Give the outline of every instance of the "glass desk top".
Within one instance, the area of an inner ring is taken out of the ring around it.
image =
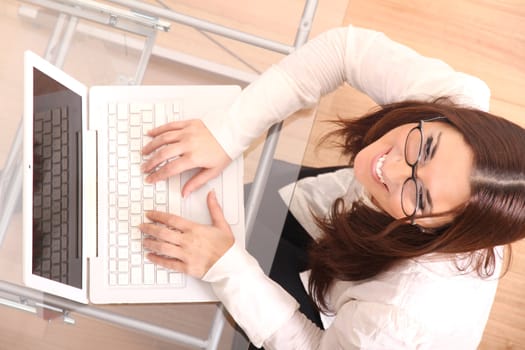
[[[192,348],[180,345],[170,332],[175,331],[200,339],[206,339],[213,321],[217,314],[217,305],[213,303],[186,304],[116,305],[81,305],[25,288],[22,281],[22,218],[20,173],[16,171],[21,155],[17,150],[21,143],[19,130],[23,108],[23,52],[28,49],[44,57],[47,50],[56,57],[59,43],[52,41],[55,25],[60,18],[57,12],[13,0],[6,0],[0,6],[0,30],[9,35],[9,39],[2,41],[2,56],[0,60],[0,93],[3,98],[2,130],[0,140],[0,165],[2,180],[2,222],[5,228],[0,247],[0,315],[11,322],[0,327],[4,344],[34,347],[49,349],[72,347],[77,349],[125,345],[127,349],[140,349],[147,347],[158,349]],[[63,57],[63,70],[86,85],[121,85],[136,82],[144,45],[144,37],[81,19],[75,25],[70,44]],[[262,59],[259,55],[259,69],[246,69],[246,74],[236,73],[234,78],[181,64],[179,58],[189,59],[170,46],[170,34],[173,41],[179,40],[176,33],[162,33],[149,61],[141,83],[150,85],[211,84],[234,84],[245,86],[244,78],[249,79],[282,56],[272,52]],[[270,210],[256,222],[248,246],[249,250],[261,261],[261,265],[268,270],[286,212],[263,201],[261,209],[266,208]],[[276,157],[294,164],[301,164],[314,117],[314,110],[299,112],[285,123],[277,146]],[[260,160],[264,140],[261,136],[245,154],[245,184],[252,181]],[[217,348],[223,349],[230,348],[233,330],[226,329]],[[300,167],[291,164],[280,181],[293,182]],[[203,59],[214,62],[217,45],[211,42],[212,47]],[[278,232],[268,234],[270,239],[261,239],[256,233],[261,230]],[[269,216],[276,227],[268,228],[264,220]],[[71,23],[67,18],[64,22],[65,30]],[[64,33],[58,41],[67,40]],[[191,38],[184,38],[187,46]]]

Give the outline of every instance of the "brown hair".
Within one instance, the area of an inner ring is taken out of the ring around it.
[[[523,128],[507,120],[482,111],[455,105],[448,99],[439,99],[433,102],[403,102],[386,105],[358,119],[335,121],[340,127],[329,135],[342,137],[341,146],[344,154],[350,156],[351,167],[357,153],[392,129],[402,125],[441,116],[461,133],[474,154],[473,172],[471,178],[471,196],[468,202],[450,212],[433,215],[453,214],[454,219],[441,227],[425,230],[411,224],[405,219],[396,220],[387,214],[375,210],[357,201],[346,206],[342,199],[336,200],[327,218],[317,218],[318,224],[325,234],[310,250],[310,292],[321,309],[328,310],[324,296],[334,280],[358,281],[374,277],[406,259],[414,258],[433,252],[452,254],[466,253],[470,260],[470,265],[457,268],[462,271],[475,270],[483,279],[494,274],[496,259],[494,247],[508,244],[525,237],[525,132]]]

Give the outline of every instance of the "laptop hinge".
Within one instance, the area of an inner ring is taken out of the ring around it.
[[[97,215],[97,205],[98,207],[97,195],[97,131],[86,130],[83,136],[83,165],[82,169],[83,187],[83,201],[82,205],[83,209],[83,234],[87,257],[92,258],[97,256],[97,228],[98,224]]]

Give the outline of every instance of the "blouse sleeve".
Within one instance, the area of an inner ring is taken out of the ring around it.
[[[410,99],[427,100],[444,96],[450,97],[458,103],[488,111],[490,92],[486,84],[477,78],[454,70],[441,60],[424,57],[413,50],[391,40],[381,32],[349,26],[326,31],[271,67],[245,89],[227,111],[216,111],[204,117],[204,122],[227,153],[233,159],[242,154],[252,141],[264,132],[271,125],[284,119],[298,110],[314,106],[321,97],[346,83],[370,96],[376,103],[383,104]]]
[[[204,276],[203,280],[210,283],[216,295],[237,323],[245,332],[253,344],[259,347],[273,334],[278,332],[278,329],[289,322],[299,306],[295,299],[280,286],[264,274],[257,261],[243,247],[236,243],[216,262]]]
[[[313,349],[322,350],[343,349],[347,350],[370,349],[414,349],[425,345],[425,332],[421,330],[419,325],[404,313],[391,305],[358,301],[350,301],[342,306],[330,327],[324,331],[320,330],[297,311],[290,322],[286,323],[282,328],[264,343],[265,349],[287,349],[306,350]]]
[[[393,349],[414,348],[421,343],[422,336],[417,324],[393,306],[369,302],[349,301],[340,308],[330,327],[323,331],[310,321],[299,311],[297,302],[281,287],[265,275],[254,258],[242,247],[236,244],[204,275],[203,280],[210,282],[215,293],[240,327],[244,330],[252,343],[258,347],[264,346],[266,350],[277,349],[291,349],[303,350],[316,349],[323,350],[344,349],[385,348]]]

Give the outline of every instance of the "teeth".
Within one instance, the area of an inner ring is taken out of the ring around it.
[[[385,184],[384,177],[383,179],[382,169],[384,162],[386,158],[386,154],[379,158],[376,164],[375,170],[378,177],[383,184]]]

